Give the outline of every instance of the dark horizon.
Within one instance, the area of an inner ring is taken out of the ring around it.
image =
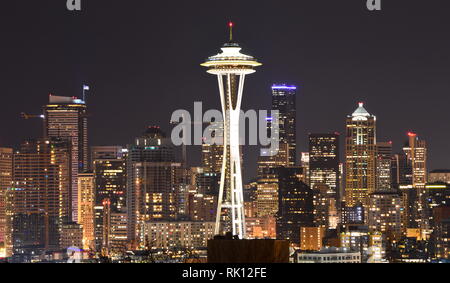
[[[235,22],[234,37],[243,47],[243,51],[256,57],[264,65],[247,79],[244,92],[243,109],[269,109],[271,104],[271,86],[274,82],[299,85],[297,101],[297,152],[307,151],[307,133],[344,132],[345,118],[355,110],[359,101],[363,101],[368,112],[377,116],[377,141],[393,141],[394,152],[400,151],[408,132],[413,131],[428,144],[429,171],[450,167],[447,157],[450,151],[446,141],[450,139],[445,121],[450,119],[446,105],[449,101],[450,82],[448,78],[450,41],[448,35],[450,2],[441,0],[421,1],[383,1],[382,12],[368,12],[364,0],[334,1],[259,1],[228,1],[228,5],[217,11],[210,1],[152,3],[148,1],[83,1],[83,12],[66,11],[65,1],[42,0],[38,1],[9,1],[2,5],[0,21],[3,38],[0,48],[0,76],[4,108],[0,113],[1,129],[0,146],[18,146],[24,139],[40,137],[42,132],[40,120],[22,120],[19,113],[41,114],[49,93],[64,96],[81,96],[83,83],[91,87],[87,102],[89,109],[89,145],[128,145],[150,125],[159,125],[170,136],[169,122],[172,111],[179,109],[193,110],[194,101],[203,101],[205,108],[220,109],[219,96],[215,78],[207,74],[199,64],[207,57],[216,53],[228,37],[227,21]],[[244,176],[247,181],[255,175],[258,146],[244,149]],[[190,165],[198,165],[200,161],[200,148],[189,150]],[[344,141],[341,134],[341,157],[344,150]]]

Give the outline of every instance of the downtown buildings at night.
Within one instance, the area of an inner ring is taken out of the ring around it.
[[[298,140],[297,86],[280,83],[274,84],[266,93],[272,97],[270,108],[278,111],[278,117],[266,116],[267,131],[276,130],[279,137],[279,148],[275,156],[266,146],[262,148],[252,180],[243,184],[244,156],[239,140],[239,113],[246,75],[253,73],[260,64],[251,56],[240,53],[241,47],[231,40],[222,47],[222,53],[210,57],[202,65],[218,78],[222,111],[230,110],[221,126],[224,131],[224,145],[202,143],[201,148],[201,166],[193,166],[188,162],[185,148],[175,146],[170,136],[157,125],[145,126],[125,145],[115,145],[108,140],[102,145],[89,145],[88,130],[89,108],[85,101],[77,98],[50,95],[48,104],[43,107],[43,135],[29,138],[13,148],[0,147],[0,256],[9,262],[45,262],[64,261],[67,248],[77,248],[84,262],[172,262],[207,261],[209,240],[240,241],[244,243],[273,243],[272,238],[288,244],[292,251],[289,260],[294,263],[326,263],[440,262],[450,260],[450,171],[445,169],[428,171],[428,147],[424,137],[412,132],[405,134],[405,144],[400,148],[391,142],[377,141],[377,118],[360,102],[349,116],[342,115],[342,125],[346,129],[330,129],[326,132],[312,132]],[[297,148],[305,139],[307,151],[299,154]],[[274,119],[278,119],[278,127],[274,127]]]
[[[221,152],[213,146],[202,145],[202,167],[189,167],[180,156],[180,151],[159,127],[151,126],[135,139],[133,144],[122,146],[93,146],[75,154],[90,152],[89,161],[79,163],[78,171],[73,170],[74,139],[77,144],[81,135],[86,142],[87,108],[82,101],[60,98],[51,104],[51,109],[66,109],[68,113],[52,119],[45,127],[66,129],[60,132],[53,129],[52,134],[25,141],[15,149],[1,148],[0,154],[2,199],[1,210],[2,254],[10,260],[23,262],[55,260],[55,254],[71,246],[76,246],[83,250],[83,259],[89,262],[103,257],[121,262],[130,251],[152,251],[152,257],[165,262],[167,257],[157,257],[162,253],[172,252],[172,261],[186,260],[186,254],[206,257],[207,240],[213,239],[220,185]],[[427,262],[448,259],[448,220],[450,216],[450,185],[447,170],[434,170],[427,177],[427,144],[412,131],[405,136],[406,142],[397,154],[393,142],[377,142],[375,119],[360,103],[356,111],[346,119],[346,144],[342,146],[342,135],[337,133],[312,133],[308,135],[308,158],[299,163],[288,156],[295,156],[296,129],[280,127],[280,156],[260,157],[255,180],[244,186],[245,226],[247,239],[274,239],[287,240],[296,251],[291,262],[326,262],[329,254],[339,262]],[[283,125],[295,122],[295,104],[291,103],[285,108],[287,101],[293,101],[294,87],[290,85],[288,93],[281,94],[282,85],[272,87],[274,96],[289,96],[274,99],[272,107],[278,107]],[[345,147],[345,174],[341,169],[340,156]],[[73,182],[77,183],[76,198],[73,197]],[[77,217],[72,217],[76,206]],[[81,106],[82,112],[73,111]]]

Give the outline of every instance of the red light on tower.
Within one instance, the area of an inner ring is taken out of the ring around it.
[[[416,134],[412,132],[408,132],[408,136],[411,137],[416,137],[417,135]]]
[[[232,24],[234,23],[230,21],[229,23],[229,27],[232,28],[234,24]]]

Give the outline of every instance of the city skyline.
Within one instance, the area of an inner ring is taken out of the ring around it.
[[[0,262],[26,263],[287,263],[450,263],[450,163],[446,122],[450,115],[445,106],[450,88],[447,77],[450,61],[450,40],[444,36],[450,20],[440,9],[418,7],[414,0],[403,6],[390,3],[375,11],[355,0],[344,3],[277,3],[261,0],[259,13],[253,13],[254,6],[229,0],[225,9],[214,16],[202,0],[172,9],[165,3],[152,4],[139,0],[130,5],[110,4],[109,14],[98,18],[107,1],[87,4],[81,10],[58,13],[59,6],[43,0],[42,5],[27,5],[34,13],[17,14],[24,4],[7,4],[14,12],[0,19],[0,24],[10,24],[0,51],[0,78],[5,79],[0,140]]]
[[[450,91],[444,71],[449,62],[447,52],[450,42],[441,32],[448,22],[442,9],[437,10],[433,5],[423,5],[417,1],[408,1],[409,6],[393,3],[386,4],[386,11],[381,15],[367,13],[364,3],[303,3],[284,3],[281,15],[274,13],[281,5],[262,1],[260,17],[251,17],[252,4],[243,3],[240,10],[233,11],[234,2],[217,17],[196,19],[205,9],[204,2],[189,3],[188,10],[192,12],[189,17],[176,10],[165,19],[154,13],[149,17],[145,11],[169,11],[167,5],[155,6],[140,1],[130,8],[125,4],[110,4],[110,15],[104,15],[100,24],[94,15],[102,12],[102,4],[85,3],[85,10],[76,15],[60,13],[59,8],[48,1],[38,3],[7,3],[4,9],[11,12],[0,19],[2,23],[13,22],[12,28],[4,31],[6,41],[0,55],[9,69],[1,68],[4,81],[4,102],[10,105],[0,116],[3,121],[1,131],[11,133],[0,138],[1,146],[17,145],[24,139],[40,136],[40,121],[20,119],[20,112],[36,114],[45,102],[49,93],[64,96],[81,96],[83,83],[90,85],[92,95],[86,99],[92,115],[90,119],[90,145],[130,144],[136,134],[149,125],[158,125],[169,133],[169,116],[164,114],[180,108],[193,108],[193,101],[203,101],[211,108],[220,109],[219,101],[213,99],[215,87],[197,64],[228,36],[225,23],[231,18],[236,24],[235,38],[244,43],[244,48],[253,47],[255,56],[264,60],[266,67],[247,83],[248,95],[244,95],[243,108],[267,109],[270,105],[271,95],[270,88],[273,83],[288,83],[298,85],[297,152],[306,151],[308,145],[307,136],[309,132],[343,132],[345,125],[340,118],[349,113],[357,101],[364,101],[371,112],[378,116],[379,140],[393,140],[394,152],[400,150],[405,140],[405,133],[413,131],[426,138],[429,145],[430,169],[447,168],[448,164],[445,157],[448,150],[445,143],[448,138],[443,123],[435,123],[448,118],[445,109],[446,93]],[[244,149],[245,180],[249,180],[256,171],[257,147],[248,147]],[[189,150],[190,165],[200,164],[200,147]],[[172,68],[154,53],[180,61],[177,71]],[[37,23],[30,29],[17,21],[24,18]],[[112,21],[117,15],[125,18],[120,24]],[[127,112],[124,119],[113,114]],[[441,1],[435,1],[442,7],[449,5]],[[38,38],[32,35],[34,31],[43,35]],[[274,20],[264,22],[264,15]],[[157,98],[159,108],[152,107]],[[101,39],[95,37],[100,31],[103,35]],[[205,85],[199,92],[197,85]],[[29,35],[20,38],[17,34]],[[316,115],[319,110],[325,115]],[[25,96],[27,103],[22,103]]]

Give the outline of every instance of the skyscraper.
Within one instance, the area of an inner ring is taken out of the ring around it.
[[[392,142],[377,142],[376,146],[377,150],[376,157],[376,192],[388,192],[392,190]]]
[[[265,155],[260,156],[258,162],[258,176],[262,176],[264,168],[274,168],[279,166],[290,167],[294,166],[296,163],[296,96],[297,86],[288,86],[284,84],[272,85],[272,110],[278,111],[279,125],[278,133],[279,137],[279,147],[278,152],[275,156]],[[274,117],[269,117],[268,128],[268,132],[270,131],[272,126],[270,120]],[[266,153],[263,149],[263,154]]]
[[[95,194],[95,189],[94,174],[91,172],[80,173],[78,180],[79,187],[78,188],[79,198],[78,207],[78,222],[82,225],[83,237],[82,241],[83,243],[83,249],[88,250],[94,248],[94,216]]]
[[[363,107],[363,103],[359,103],[358,107],[352,114],[347,117],[346,124],[346,149],[345,153],[346,157],[346,180],[345,195],[346,205],[350,206],[354,206],[360,203],[364,205],[368,205],[368,194],[374,192],[376,180],[375,181],[376,165],[375,161],[376,151],[376,117],[368,113],[366,109]]]
[[[11,187],[13,174],[12,175],[13,167],[13,162],[12,164],[13,156],[13,150],[10,148],[0,148],[0,243],[5,244],[6,222],[6,209],[5,196],[7,189]],[[5,256],[5,254],[1,255],[0,253],[0,257]]]
[[[277,239],[289,240],[292,243],[299,245],[300,243],[300,227],[311,227],[313,223],[313,192],[304,182],[300,181],[299,175],[302,175],[301,168],[294,167],[288,168],[278,167],[280,168],[273,169],[277,175],[278,183],[278,194],[279,192],[278,201],[279,201],[276,226]]]
[[[87,122],[87,108],[84,101],[75,98],[50,95],[48,105],[44,106],[44,121],[45,125],[44,129],[46,137],[54,137],[67,139],[71,144],[71,184],[72,220],[77,222],[78,214],[78,174],[88,169],[88,145]]]
[[[241,162],[241,155],[239,139],[239,128],[241,104],[243,94],[244,82],[246,76],[255,72],[254,68],[261,65],[251,56],[240,53],[241,49],[238,43],[233,42],[232,35],[232,31],[233,23],[230,23],[230,41],[221,47],[222,53],[209,57],[202,66],[207,67],[210,74],[217,75],[219,84],[220,97],[224,116],[224,146],[223,161],[221,173],[221,180],[218,203],[215,234],[219,234],[221,221],[224,212],[225,222],[224,228],[240,238],[245,237],[245,222],[243,192]],[[226,181],[229,175],[229,182]]]
[[[412,178],[412,193],[416,195],[411,195],[411,199],[417,201],[415,208],[416,209],[415,216],[418,228],[429,229],[429,225],[426,205],[427,199],[427,192],[425,186],[427,182],[427,149],[425,140],[419,140],[416,133],[409,132],[408,135],[409,141],[408,145],[403,148],[403,150],[411,166]]]
[[[143,241],[140,237],[140,233],[142,226],[145,221],[174,220],[177,216],[177,200],[180,189],[179,175],[182,164],[176,161],[174,147],[171,141],[159,127],[152,126],[140,137],[136,138],[134,145],[128,146],[127,167],[127,198],[128,240],[136,244]]]
[[[13,187],[8,189],[6,195],[7,201],[8,229],[11,234],[12,244],[15,254],[25,254],[31,252],[39,252],[60,249],[60,231],[63,223],[68,222],[71,207],[69,199],[70,175],[70,143],[65,140],[53,138],[54,139],[41,139],[34,141],[27,141],[23,143],[19,151],[14,154]]]
[[[120,146],[95,146],[91,148],[91,156],[95,188],[95,199],[94,204],[95,214],[94,218],[95,228],[95,246],[98,251],[102,251],[105,254],[109,254],[111,246],[110,238],[111,238],[112,221],[111,217],[116,214],[125,213],[126,201],[127,172],[126,163],[126,151]],[[108,239],[104,239],[105,235]],[[106,207],[104,203],[108,205]]]
[[[113,212],[120,212],[126,205],[126,161],[122,158],[117,158],[115,159],[98,159],[94,160],[94,168],[96,205],[100,205],[104,199],[109,199],[111,202],[111,208]]]
[[[330,134],[309,134],[309,159],[310,181],[310,186],[313,190],[316,185],[327,185],[331,193],[334,194],[336,199],[338,198],[339,188],[339,134],[335,133]]]
[[[408,132],[409,141],[409,145],[404,147],[403,149],[408,158],[411,162],[412,172],[412,184],[414,188],[424,188],[426,184],[427,180],[427,149],[425,140],[419,140],[416,133]]]
[[[296,164],[296,96],[297,86],[288,86],[284,84],[272,86],[272,110],[279,110],[279,135],[280,145],[286,144],[286,147],[280,146],[280,150],[279,154],[286,157],[286,167],[293,166]],[[281,151],[286,150],[286,153]]]

